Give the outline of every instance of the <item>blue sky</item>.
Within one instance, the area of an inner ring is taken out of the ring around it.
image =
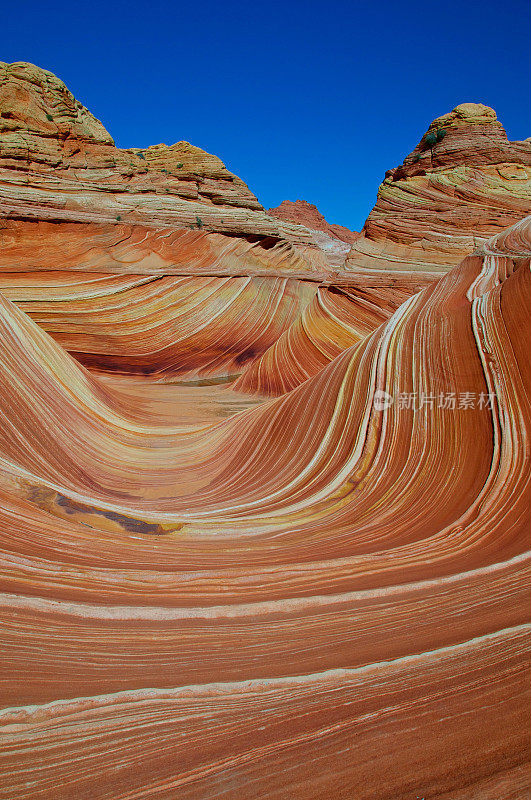
[[[397,165],[412,150],[431,120],[464,101],[482,102],[495,108],[511,139],[521,139],[531,135],[529,44],[530,2],[453,2],[342,2],[234,2],[168,3],[152,0],[148,3],[94,2],[29,2],[8,5],[2,10],[0,61],[29,61],[57,73],[77,97],[102,121],[120,147],[187,140],[217,155],[248,184],[266,207],[297,197],[315,203],[329,220],[359,229],[375,201],[376,191],[387,169]]]

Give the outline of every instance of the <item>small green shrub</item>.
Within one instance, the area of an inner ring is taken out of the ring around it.
[[[180,168],[179,169],[183,168],[184,164],[182,162],[178,162],[176,165],[176,168]]]
[[[138,155],[138,157],[144,160],[145,160],[145,156],[144,153],[139,152],[137,155]]]
[[[49,122],[53,121],[53,116],[48,113],[46,113],[46,117]]]
[[[438,142],[442,141],[442,140],[445,136],[447,132],[445,128],[439,128],[438,130],[437,128],[436,138]]]
[[[425,139],[425,143],[428,147],[432,148],[436,143],[437,141],[437,137],[436,133],[432,132],[431,132],[426,135]]]
[[[196,220],[197,226],[200,230],[203,226],[203,223],[201,219],[202,218],[196,217]]]
[[[119,215],[116,216],[116,221],[121,221],[122,217]]]

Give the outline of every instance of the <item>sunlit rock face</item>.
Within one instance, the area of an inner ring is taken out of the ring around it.
[[[1,647],[8,663],[1,686],[2,776],[9,798],[213,797],[371,798],[442,797],[454,800],[526,796],[524,664],[529,637],[525,603],[526,535],[529,531],[531,220],[524,221],[491,241],[436,283],[407,299],[388,320],[293,391],[219,421],[174,419],[141,410],[145,395],[89,373],[12,302],[0,300],[0,448],[2,603]],[[404,399],[414,394],[421,405],[416,411]],[[454,406],[437,400],[454,396]]]
[[[234,384],[234,388],[249,393],[277,396],[291,390],[311,376],[316,374],[345,349],[360,342],[384,321],[411,295],[419,291],[427,282],[414,279],[403,279],[399,281],[377,280],[361,277],[351,285],[347,282],[321,286],[314,297],[295,321],[261,357],[257,358],[246,367]]]
[[[277,341],[283,332],[296,320],[316,289],[313,285],[285,278],[243,277],[208,277],[90,274],[90,278],[80,273],[43,273],[35,287],[35,277],[27,274],[4,275],[1,283],[4,296],[16,302],[81,362],[96,369],[119,373],[143,374],[164,378],[180,377],[235,376]]]
[[[124,240],[131,226],[147,224],[151,231],[162,228],[170,239],[165,252],[170,262],[180,248],[172,248],[171,230],[193,230],[205,236],[218,232],[224,236],[207,240],[216,251],[207,267],[215,273],[259,271],[263,273],[326,272],[329,264],[308,229],[269,216],[243,181],[227,169],[219,158],[183,141],[170,145],[160,144],[145,148],[119,149],[100,122],[77,101],[61,80],[51,73],[27,63],[6,64],[0,61],[0,175],[2,182],[0,213],[9,220],[90,223],[120,228]],[[131,270],[141,260],[142,248],[139,253],[133,240],[127,259],[121,258]],[[24,241],[19,227],[8,226],[8,244]],[[44,255],[38,260],[35,253],[32,268],[47,266]],[[107,228],[97,227],[97,243],[103,243]],[[89,229],[78,227],[78,239],[86,238]],[[38,237],[45,241],[49,230],[43,227]],[[235,238],[244,246],[232,252]],[[313,256],[314,266],[304,252],[307,248]],[[196,268],[191,257],[189,271]],[[86,261],[81,249],[79,258]]]
[[[326,248],[318,247],[310,230],[270,218],[242,180],[228,171],[220,159],[186,142],[127,150],[118,149],[105,129],[54,75],[30,64],[0,64],[0,249],[0,289],[16,301],[62,344],[91,366],[123,372],[152,372],[183,376],[237,373],[251,359],[265,351],[298,316],[330,269]],[[204,276],[200,281],[183,280],[183,276]],[[300,277],[313,279],[315,286],[300,282]]]
[[[212,800],[321,800],[522,800],[530,791],[526,762],[525,667],[529,644],[527,600],[531,413],[531,225],[527,184],[529,143],[508,143],[492,109],[466,104],[433,123],[414,153],[387,178],[361,236],[345,242],[304,206],[296,219],[268,215],[248,188],[216,158],[186,143],[123,151],[56,77],[29,64],[0,65],[0,646],[4,661],[0,686],[0,795],[13,800]]]
[[[294,202],[284,200],[278,207],[269,209],[268,213],[273,216],[288,222],[292,222],[296,224],[302,225],[313,231],[322,231],[330,236],[346,243],[353,243],[358,237],[360,233],[352,231],[341,225],[328,223],[315,205],[299,199]]]
[[[287,223],[292,223],[298,226],[303,226],[310,234],[316,246],[325,252],[330,267],[343,269],[352,244],[360,236],[359,232],[354,232],[343,226],[329,223],[314,205],[302,200],[292,201],[284,200],[278,207],[269,209],[268,213],[272,216]]]
[[[162,379],[242,376],[238,385],[246,392],[277,395],[317,372],[347,345],[353,344],[398,307],[406,295],[422,289],[489,235],[519,219],[529,205],[529,183],[525,179],[531,143],[509,143],[491,108],[466,104],[431,125],[436,145],[426,146],[426,136],[401,168],[391,171],[361,235],[327,223],[315,207],[303,201],[285,202],[267,214],[249,188],[217,158],[186,142],[125,150],[117,148],[103,126],[53,74],[27,63],[0,64],[0,289],[82,362],[100,370],[129,374],[153,374]],[[334,309],[338,302],[343,309],[338,320]]]
[[[379,191],[377,202],[359,235],[350,232],[350,238],[327,224],[315,207],[300,201],[291,204],[286,201],[269,213],[305,226],[318,228],[337,247],[338,237],[350,242],[350,249],[335,261],[343,267],[335,273],[331,286],[321,288],[312,302],[272,347],[247,368],[235,385],[244,391],[278,396],[316,373],[345,347],[355,343],[369,332],[369,320],[381,320],[402,303],[406,294],[415,293],[437,279],[468,253],[473,252],[485,239],[519,220],[531,210],[531,140],[510,143],[493,110],[481,104],[465,103],[433,122],[419,144],[400,167],[389,171]],[[330,291],[342,296],[330,298]]]
[[[476,248],[481,242],[513,224],[529,211],[531,204],[531,141],[510,142],[494,110],[481,104],[463,103],[450,112],[433,121],[417,146],[399,167],[389,171],[378,192],[378,199],[349,255],[347,269],[403,270],[427,271],[440,274]]]

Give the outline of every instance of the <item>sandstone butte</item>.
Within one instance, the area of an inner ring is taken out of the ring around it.
[[[531,411],[531,292],[530,141],[510,143],[491,108],[466,103],[434,122],[402,166],[389,172],[363,230],[349,242],[305,205],[268,215],[244,183],[212,156],[187,143],[123,150],[55,76],[29,64],[0,65],[0,547],[2,680],[0,684],[0,797],[9,800],[245,800],[262,796],[276,800],[522,800],[531,790],[526,747],[525,671],[530,644],[527,600]],[[411,408],[410,397],[433,399]]]
[[[351,244],[358,238],[360,234],[338,224],[330,224],[319,211],[315,205],[299,199],[294,202],[285,199],[278,207],[269,209],[268,213],[272,216],[289,223],[290,222],[295,224],[302,225],[315,232],[320,231],[328,235],[332,240],[336,239],[345,244]]]

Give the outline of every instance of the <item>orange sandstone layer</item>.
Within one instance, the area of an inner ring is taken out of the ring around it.
[[[217,422],[142,418],[135,395],[89,373],[12,302],[0,299],[0,544],[3,672],[0,719],[2,788],[9,800],[155,798],[337,798],[367,800],[523,798],[531,786],[526,766],[525,667],[529,636],[525,583],[528,574],[530,391],[531,223],[528,218],[487,243],[439,281],[412,295],[380,326],[293,391]],[[405,398],[433,398],[414,410]],[[438,402],[453,395],[456,408]]]
[[[300,199],[293,202],[285,200],[277,207],[269,209],[269,214],[285,221],[305,226],[311,230],[322,231],[331,236],[351,245],[358,237],[360,233],[352,231],[341,225],[328,223],[324,217],[319,211],[316,206]]]
[[[74,272],[40,272],[36,286],[34,273],[10,273],[0,281],[3,295],[15,302],[82,363],[100,370],[134,374],[149,374],[160,378],[237,375],[251,362],[275,343],[283,332],[295,321],[316,290],[315,284],[286,278],[244,277],[196,277],[131,274],[124,275],[93,272],[87,275]]]
[[[27,63],[0,64],[0,214],[8,220],[89,223],[111,226],[123,222],[125,226],[144,225],[165,230],[167,238],[174,229],[194,230],[207,239],[206,245],[222,253],[235,236],[242,246],[231,269],[241,272],[256,257],[263,273],[322,272],[327,270],[327,260],[308,230],[279,221],[269,216],[243,181],[228,170],[220,159],[186,142],[125,150],[116,147],[110,135],[99,121],[74,98],[62,81],[51,73]],[[225,264],[212,257],[210,269],[224,271]],[[213,233],[222,233],[222,238],[208,236]],[[281,253],[282,265],[277,264]]]
[[[226,376],[252,370],[240,379],[244,390],[274,395],[310,376],[369,331],[370,319],[377,325],[409,295],[429,284],[487,236],[520,218],[529,207],[529,142],[509,143],[492,109],[465,104],[432,124],[413,154],[386,179],[361,236],[326,223],[314,207],[300,202],[267,213],[242,180],[228,171],[219,159],[185,142],[124,150],[116,147],[109,133],[53,74],[26,63],[0,64],[0,289],[85,364],[122,373],[152,372],[160,377]],[[427,136],[444,128],[445,138],[428,148]],[[228,315],[215,311],[230,306]]]
[[[270,218],[242,180],[228,171],[219,159],[187,143],[120,150],[105,129],[54,75],[29,64],[0,64],[0,288],[83,362],[101,369],[194,377],[238,373],[251,360],[266,351],[297,317],[330,272],[329,255],[309,230]]]
[[[360,342],[387,319],[409,296],[419,290],[419,282],[404,282],[400,286],[396,280],[388,286],[340,285],[321,286],[312,300],[292,324],[263,355],[250,363],[234,384],[235,389],[246,392],[274,396],[290,391],[308,378],[316,374],[346,349]]]

